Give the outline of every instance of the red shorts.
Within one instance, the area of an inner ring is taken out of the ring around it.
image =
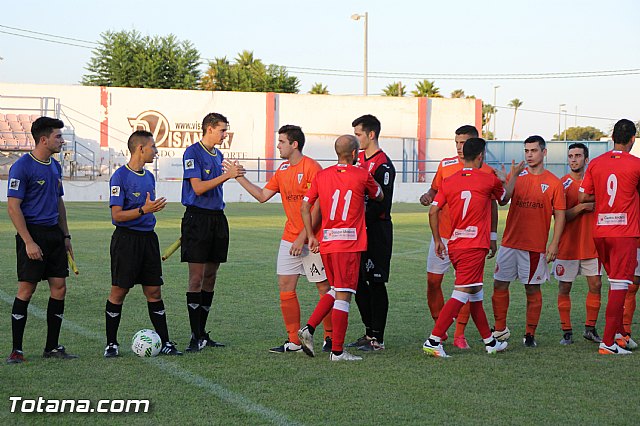
[[[323,264],[325,268],[325,272],[330,285],[333,286],[335,291],[347,291],[355,294],[357,289],[361,256],[362,252],[347,252],[343,253],[335,253],[321,254]]]
[[[461,287],[469,287],[483,284],[485,260],[488,253],[488,249],[480,248],[471,248],[462,250],[449,250],[449,257],[456,272],[455,282],[454,285]]]
[[[635,270],[638,262],[637,257],[637,252],[638,240],[633,237],[602,237],[598,238],[593,238],[599,258],[610,280],[626,282],[630,284],[633,282]]]

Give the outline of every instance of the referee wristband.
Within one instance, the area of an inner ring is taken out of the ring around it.
[[[64,238],[67,239],[71,240],[71,235],[64,235]]]
[[[493,241],[497,241],[497,232],[491,232],[490,235],[490,240]]]
[[[141,206],[138,210],[138,212],[141,216],[145,214],[145,213],[142,207]]]

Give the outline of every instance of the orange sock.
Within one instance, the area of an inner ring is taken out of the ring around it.
[[[636,307],[636,294],[638,291],[639,285],[635,284],[630,284],[628,288],[627,294],[625,298],[623,320],[623,324],[624,332],[629,335],[631,334],[631,326],[634,314]]]
[[[527,324],[526,327],[526,333],[529,334],[534,335],[540,318],[542,306],[542,295],[540,291],[532,294],[527,294],[526,319]]]
[[[427,273],[427,301],[428,305],[432,318],[436,321],[444,305],[444,296],[441,287],[444,275],[442,274]]]
[[[601,305],[601,295],[598,293],[594,293],[588,292],[586,299],[586,320],[585,325],[591,327],[595,327]]]
[[[323,339],[325,340],[332,337],[332,316],[330,311],[325,317],[322,322],[323,324]],[[321,298],[325,295],[319,293],[320,298]]]
[[[493,309],[494,315],[495,326],[495,330],[501,331],[507,328],[507,316],[509,305],[510,294],[508,289],[504,290],[494,289],[492,300]]]
[[[454,338],[460,337],[464,336],[466,326],[468,322],[470,314],[470,304],[468,301],[461,309],[456,319],[456,327],[454,335]]]
[[[571,310],[571,299],[569,294],[560,294],[559,292],[557,299],[558,310],[560,318],[561,328],[563,331],[567,331],[572,330],[572,325],[570,316]]]
[[[300,327],[300,308],[298,299],[295,291],[288,291],[286,292],[280,292],[280,305],[286,329],[289,337],[289,341],[300,346],[300,341],[297,334],[298,330]]]

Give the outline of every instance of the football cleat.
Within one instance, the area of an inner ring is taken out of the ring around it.
[[[610,355],[627,355],[632,353],[632,352],[622,348],[616,343],[614,342],[612,346],[608,346],[603,342],[599,344],[599,354]]]
[[[357,348],[357,349],[362,351],[369,352],[381,351],[385,349],[385,347],[384,343],[379,342],[376,338],[372,338],[368,343],[364,345]]]
[[[104,357],[107,358],[114,358],[119,356],[119,346],[116,342],[116,344],[110,343],[105,348],[104,353]]]
[[[355,347],[357,348],[364,345],[368,344],[371,339],[371,338],[366,335],[366,334],[359,338],[355,341],[344,346],[349,347]]]
[[[209,333],[205,333],[201,339],[206,342],[205,343],[205,347],[225,347],[225,344],[216,341],[210,338]]]
[[[343,351],[343,353],[339,355],[336,355],[333,353],[330,354],[330,361],[357,361],[362,360],[362,357],[356,356],[349,353],[345,351]]]
[[[502,342],[498,341],[494,338],[493,342],[489,343],[490,344],[485,344],[485,349],[488,354],[496,354],[496,353],[505,351],[508,345],[508,342],[504,341]]]
[[[568,331],[563,334],[563,338],[560,340],[560,344],[565,345],[569,345],[574,343],[573,339],[573,335],[571,331]]]
[[[596,343],[601,343],[602,341],[601,337],[598,334],[598,333],[594,327],[585,326],[585,330],[583,334],[583,337],[588,340],[592,341]]]
[[[164,355],[179,356],[184,354],[178,350],[175,343],[169,341],[164,343],[161,349],[160,354]]]
[[[300,340],[302,349],[305,354],[313,358],[315,354],[314,351],[314,347],[313,335],[310,331],[308,326],[306,325],[298,331],[298,336]]]
[[[322,351],[322,352],[326,353],[330,353],[332,350],[332,338],[327,336],[323,344]]]
[[[464,335],[462,336],[454,337],[454,340],[453,345],[458,348],[461,349],[470,349],[470,347],[465,336]]]
[[[422,348],[425,353],[431,356],[439,358],[446,358],[451,356],[447,355],[441,343],[434,344],[435,342],[432,343],[428,338],[424,343]]]
[[[632,350],[637,348],[638,346],[636,342],[631,339],[630,335],[623,336],[622,334],[618,333],[616,333],[615,338],[615,340],[619,347],[620,347],[627,350]]]
[[[499,341],[505,341],[509,339],[511,335],[508,327],[507,327],[503,330],[499,330],[501,331],[495,330],[493,332],[493,336]]]
[[[187,352],[198,352],[200,351],[206,347],[206,341],[202,339],[197,339],[192,336],[192,337],[189,344],[185,350]]]
[[[26,362],[23,351],[19,350],[13,350],[9,356],[6,361],[9,364],[17,364]]]
[[[283,345],[276,347],[270,349],[269,352],[274,353],[298,352],[302,352],[302,346],[293,343],[288,340],[286,341],[285,341]]]
[[[523,341],[523,345],[526,347],[533,348],[537,347],[537,343],[534,336],[535,335],[529,334],[528,333],[524,336]]]
[[[638,344],[632,339],[630,335],[626,335],[625,338],[627,342],[627,349],[632,350],[634,350],[638,348]]]
[[[67,359],[75,359],[80,357],[78,355],[68,354],[66,351],[65,347],[61,345],[59,345],[59,346],[49,351],[44,350],[43,354],[43,358]]]

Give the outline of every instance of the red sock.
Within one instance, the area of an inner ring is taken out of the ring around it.
[[[469,319],[470,315],[470,304],[466,303],[461,309],[458,314],[456,318],[456,327],[454,337],[464,337],[465,329]]]
[[[586,299],[586,319],[585,326],[595,327],[601,305],[601,295],[598,293],[594,293],[588,292]]]
[[[443,280],[444,275],[442,274],[427,273],[427,302],[432,318],[436,321],[444,305],[444,298],[441,285]]]
[[[615,339],[615,335],[621,325],[626,294],[628,290],[612,290],[610,289],[608,293],[608,300],[605,313],[605,326],[603,334],[603,342],[608,346],[614,345]]]
[[[472,302],[470,301],[468,304],[470,308],[470,313],[473,320],[477,327],[480,334],[481,338],[485,339],[491,337],[491,332],[489,324],[484,310],[482,301]]]
[[[636,294],[638,291],[639,285],[635,284],[630,284],[625,298],[623,320],[623,327],[625,334],[630,335],[631,333],[631,326],[634,314],[636,307]]]
[[[508,289],[504,290],[494,289],[492,299],[493,311],[494,313],[495,329],[499,331],[505,330],[507,326],[507,316],[509,305],[509,301],[510,295]]]
[[[336,300],[332,312],[332,320],[334,327],[332,342],[332,352],[342,352],[348,323],[349,309],[349,302],[341,300]]]
[[[325,340],[332,337],[332,317],[331,313],[327,313],[322,321],[323,325],[323,339]],[[320,295],[321,300],[324,295],[320,293]]]
[[[569,294],[558,294],[557,300],[558,310],[560,318],[561,328],[564,331],[572,330],[572,325],[570,316],[571,310],[571,299]]]
[[[464,303],[457,299],[453,297],[451,297],[444,306],[437,319],[432,333],[435,336],[442,338],[449,327],[453,322],[454,319],[458,314]]]
[[[300,326],[300,308],[298,299],[295,291],[289,291],[285,292],[280,292],[280,305],[286,329],[289,337],[289,341],[300,346],[300,342],[297,333]]]
[[[321,298],[308,321],[308,324],[315,328],[316,328],[331,311],[333,307],[335,299],[335,293],[332,289]]]
[[[527,294],[526,319],[527,324],[526,327],[526,334],[534,335],[540,318],[542,305],[542,295],[540,291],[538,291],[532,294]]]

